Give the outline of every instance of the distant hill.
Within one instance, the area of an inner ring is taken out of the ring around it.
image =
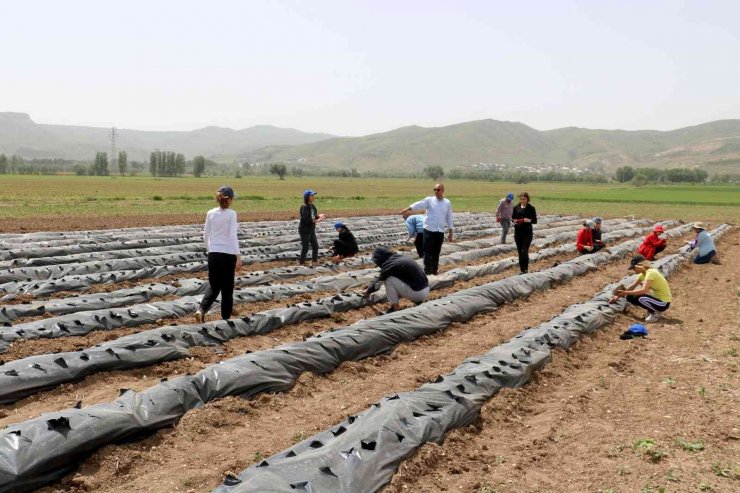
[[[595,130],[571,127],[547,131],[538,131],[521,123],[490,120],[481,120],[436,128],[404,127],[388,132],[359,137],[341,137],[299,146],[272,146],[245,153],[242,157],[251,161],[280,162],[301,162],[310,165],[332,168],[367,170],[421,169],[426,166],[437,165],[447,168],[480,163],[503,163],[511,165],[550,163],[612,172],[617,167],[626,165],[664,167],[700,166],[710,172],[738,171],[740,167],[740,120],[723,120],[671,131],[653,131]]]
[[[117,149],[127,151],[130,160],[148,160],[150,152],[156,149],[181,152],[189,158],[199,154],[215,159],[228,159],[251,150],[267,146],[307,144],[335,137],[327,134],[307,133],[292,129],[261,125],[240,130],[218,127],[208,127],[191,131],[147,131],[118,129]],[[8,155],[19,154],[27,158],[43,158],[50,157],[72,159],[92,160],[97,151],[110,151],[110,128],[38,124],[32,121],[29,115],[22,113],[0,112],[0,152]]]

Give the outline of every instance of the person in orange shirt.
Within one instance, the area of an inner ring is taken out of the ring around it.
[[[660,238],[660,234],[664,233],[664,229],[662,225],[659,224],[654,227],[654,231],[646,236],[643,242],[637,250],[637,253],[641,255],[648,260],[654,260],[655,256],[664,250],[667,245],[667,240]]]

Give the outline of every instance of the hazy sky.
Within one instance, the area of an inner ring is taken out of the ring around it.
[[[485,118],[520,121],[541,130],[566,126],[666,130],[713,120],[740,117],[740,1],[560,1],[371,0],[243,1],[65,1],[0,0],[0,111],[28,112],[36,122],[166,130],[186,130],[211,125],[244,128],[258,123],[345,135],[357,135],[385,131],[407,125],[438,126]]]

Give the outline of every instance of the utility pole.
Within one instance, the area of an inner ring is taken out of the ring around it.
[[[114,125],[111,131],[111,157],[110,161],[111,165],[110,164],[111,171],[109,172],[113,173],[117,169],[116,164],[117,160],[116,149],[116,145],[117,131]]]

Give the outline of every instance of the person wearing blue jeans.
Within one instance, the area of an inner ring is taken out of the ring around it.
[[[716,251],[716,248],[712,237],[705,229],[702,222],[697,222],[692,225],[692,229],[696,232],[696,236],[694,240],[689,243],[692,249],[697,249],[697,256],[693,259],[694,264],[703,264],[710,263],[720,264]]]

